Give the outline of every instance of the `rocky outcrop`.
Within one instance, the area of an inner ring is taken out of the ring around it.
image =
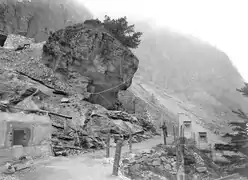
[[[57,30],[66,26],[74,23],[81,22],[92,17],[91,13],[80,3],[76,1],[66,0],[55,1],[45,0],[19,1],[21,0],[2,0],[0,3],[0,9],[1,13],[0,18],[0,31],[4,32],[4,34],[19,34],[27,37],[34,38],[36,42],[46,41],[49,35],[49,31]]]
[[[44,65],[41,56],[43,43],[31,43],[29,48],[18,51],[4,48],[0,49],[0,111],[11,113],[23,112],[26,113],[34,113],[42,116],[48,113],[51,119],[53,128],[52,139],[52,144],[55,155],[66,155],[69,153],[74,153],[81,152],[89,148],[97,149],[105,147],[105,142],[109,128],[111,126],[111,138],[117,135],[124,136],[127,140],[131,132],[133,136],[132,142],[139,142],[152,136],[152,130],[154,130],[150,123],[140,117],[136,117],[125,112],[119,111],[111,111],[98,104],[93,104],[82,99],[87,95],[83,92],[76,91],[73,86],[70,86],[70,81],[63,81],[55,75],[52,69]]]
[[[129,115],[129,118],[121,116],[117,119],[115,118],[122,113],[127,114],[122,112],[116,111],[111,111],[101,109],[97,110],[95,110],[90,114],[87,115],[83,128],[87,133],[87,134],[96,136],[105,139],[109,131],[113,139],[119,138],[121,137],[125,139],[127,141],[132,133],[132,142],[135,143],[151,137],[153,133],[152,131],[144,131],[146,130],[142,123],[141,124],[139,120],[133,121],[133,119],[137,119],[133,116]]]
[[[100,28],[94,27],[87,24],[80,24],[82,23],[69,26],[53,33],[46,43],[43,48],[43,62],[49,67],[54,70],[55,74],[78,90],[83,92],[83,88],[79,85],[88,83],[87,90],[90,93],[89,102],[100,104],[108,109],[114,109],[117,102],[117,98],[119,90],[126,90],[131,85],[133,76],[138,67],[138,60],[130,50],[122,45],[121,43],[108,33]]]

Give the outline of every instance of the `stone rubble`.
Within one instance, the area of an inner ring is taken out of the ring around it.
[[[50,115],[54,130],[52,136],[52,145],[55,155],[60,155],[77,154],[86,151],[83,149],[97,149],[106,147],[105,141],[107,134],[106,130],[99,132],[102,128],[99,123],[108,128],[108,122],[111,122],[112,128],[111,135],[125,135],[126,141],[131,131],[133,133],[132,142],[139,142],[152,136],[150,132],[146,133],[147,129],[144,125],[145,119],[137,118],[133,115],[119,111],[109,111],[102,106],[84,101],[88,94],[86,93],[87,82],[81,87],[81,91],[77,92],[71,85],[70,82],[63,81],[54,74],[53,70],[45,66],[42,60],[42,51],[43,45],[47,42],[34,43],[32,39],[17,35],[9,35],[5,43],[5,48],[0,50],[0,84],[1,96],[0,101],[6,104],[0,103],[0,110],[14,112],[19,112],[23,109],[33,109],[47,111],[65,115],[73,118],[71,120],[54,115]],[[30,43],[29,48],[18,51],[13,51],[13,44],[21,45]],[[95,126],[91,128],[91,123],[95,121]],[[16,109],[15,106],[17,106],[22,109]],[[104,122],[99,122],[100,118]],[[10,50],[6,47],[12,47]],[[83,76],[80,76],[82,81]]]
[[[158,146],[152,149],[149,153],[145,152],[139,154],[129,159],[123,159],[122,162],[123,164],[122,169],[125,175],[130,178],[133,179],[141,179],[148,178],[146,174],[150,174],[150,177],[157,176],[158,179],[174,179],[177,171],[176,164],[176,156],[175,151],[175,147],[169,146],[158,145]]]

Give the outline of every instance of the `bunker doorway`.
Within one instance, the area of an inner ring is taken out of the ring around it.
[[[22,145],[24,147],[28,146],[28,142],[29,142],[30,137],[29,133],[30,134],[28,129],[13,129],[13,139],[12,144],[13,146],[18,145]]]
[[[5,42],[7,38],[7,35],[1,34],[0,32],[0,47],[3,47]]]

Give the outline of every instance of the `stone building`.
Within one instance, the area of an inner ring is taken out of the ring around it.
[[[51,155],[51,149],[50,142],[52,129],[51,122],[49,116],[41,116],[33,114],[13,113],[0,112],[0,165],[5,163],[6,161],[10,161],[25,155],[27,156],[38,157],[42,155]]]
[[[4,43],[4,48],[9,49],[15,49],[19,47],[19,46],[23,46],[25,44],[30,44],[34,43],[34,39],[32,38],[28,38],[24,36],[13,34],[9,34],[7,37],[7,38]]]

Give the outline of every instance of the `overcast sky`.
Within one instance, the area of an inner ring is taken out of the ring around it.
[[[238,69],[247,82],[248,80],[248,70],[246,69],[248,64],[248,53],[247,49],[248,45],[248,0],[77,0],[84,3],[84,4],[94,15],[100,19],[106,14],[114,18],[115,17],[126,16],[131,19],[141,20],[148,19],[159,27],[166,26],[181,32],[193,35],[216,46],[220,49],[227,53],[230,58]]]

